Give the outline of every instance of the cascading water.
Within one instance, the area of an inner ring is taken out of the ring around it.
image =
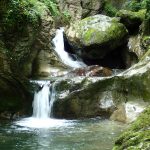
[[[51,110],[49,109],[51,109],[49,100],[50,92],[49,87],[50,89],[50,82],[48,82],[44,84],[42,89],[38,92],[35,92],[34,96],[33,105],[33,117],[38,118],[49,118]]]
[[[37,92],[36,91],[34,95],[33,106],[33,113],[32,117],[22,119],[22,120],[16,122],[17,125],[24,126],[32,128],[44,128],[57,127],[64,126],[72,124],[72,123],[65,120],[62,120],[52,119],[52,112],[53,104],[55,100],[55,83],[54,83],[51,85],[49,81],[35,81],[35,83],[39,84],[39,85],[41,88],[41,90]],[[51,87],[51,91],[50,93],[50,89]]]
[[[70,54],[66,52],[64,46],[64,40],[63,35],[64,29],[62,28],[56,30],[56,35],[53,40],[54,45],[55,47],[54,49],[62,61],[62,62],[68,66],[73,67],[71,68],[76,68],[85,67],[86,65],[81,61],[77,59],[75,60],[69,55]]]

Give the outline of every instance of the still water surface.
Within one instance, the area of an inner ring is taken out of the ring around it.
[[[122,124],[120,123],[107,120],[102,120],[98,118],[94,119],[80,120],[67,121],[61,120],[53,120],[53,119],[50,121],[56,121],[58,125],[54,126],[55,125],[48,127],[50,128],[38,128],[24,127],[17,124],[19,123],[13,122],[0,122],[0,150],[111,150],[113,146],[113,144],[115,140],[126,127]]]

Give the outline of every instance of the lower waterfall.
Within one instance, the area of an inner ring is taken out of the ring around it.
[[[33,112],[32,117],[22,119],[22,120],[16,122],[16,125],[28,127],[33,128],[47,128],[54,127],[67,126],[72,124],[73,122],[61,119],[62,120],[52,118],[52,114],[53,104],[55,100],[55,83],[51,84],[50,85],[50,81],[34,81],[35,83],[39,85],[40,89],[37,93],[37,91],[35,92],[32,106],[33,108]]]
[[[49,118],[51,110],[49,99],[50,93],[49,86],[50,88],[50,84],[49,82],[44,84],[42,89],[40,91],[36,92],[35,92],[34,96],[33,105],[32,104],[33,108],[33,117],[38,118]]]

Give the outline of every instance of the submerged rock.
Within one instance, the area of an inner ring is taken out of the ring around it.
[[[96,15],[84,19],[75,23],[74,25],[70,26],[70,28],[66,31],[66,35],[68,39],[70,44],[73,48],[75,53],[76,53],[80,56],[87,59],[101,59],[111,51],[112,51],[119,47],[120,46],[124,45],[127,41],[128,32],[127,31],[123,24],[119,23],[117,19],[108,17],[103,15]]]

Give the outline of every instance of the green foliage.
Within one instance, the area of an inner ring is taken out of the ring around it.
[[[5,27],[7,27],[11,28],[12,27],[16,27],[16,26],[18,27],[22,25],[23,24],[29,23],[36,24],[38,21],[40,14],[40,12],[38,8],[37,10],[38,5],[37,4],[37,0],[9,0],[7,5],[7,9],[4,15],[3,16],[3,25],[4,23]]]
[[[147,9],[148,3],[149,5],[149,0],[133,0],[126,2],[125,7],[125,9],[127,9],[133,11],[139,11],[141,9]]]
[[[118,10],[110,3],[106,1],[104,4],[104,11],[106,14],[107,15],[111,17],[114,17],[116,14]]]
[[[69,12],[68,11],[64,11],[62,14],[62,19],[63,17],[64,22],[68,23],[71,19],[71,16]]]
[[[56,3],[55,0],[39,0],[42,2],[47,6],[53,16],[56,16],[60,14],[60,12],[59,11]]]

